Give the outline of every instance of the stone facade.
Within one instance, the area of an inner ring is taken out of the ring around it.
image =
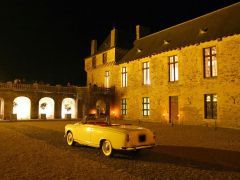
[[[102,63],[103,52],[99,52],[85,59],[85,69],[87,72],[87,82],[99,86],[104,86],[104,75],[107,70],[110,74],[110,85],[115,87],[115,93],[114,103],[111,107],[111,112],[120,118],[127,119],[134,119],[144,121],[153,121],[163,123],[190,125],[203,125],[221,127],[227,127],[240,128],[240,70],[239,66],[240,54],[240,34],[233,35],[219,38],[182,47],[177,48],[126,62],[119,63],[114,59],[117,53],[116,48],[112,48],[105,51],[108,57],[106,65]],[[204,63],[203,50],[210,47],[216,47],[217,71],[217,76],[208,78],[204,77]],[[205,95],[212,94],[217,95],[216,118],[206,118],[206,114]],[[169,82],[169,56],[178,56],[178,80],[173,82]],[[143,62],[149,62],[150,68],[150,85],[143,85]],[[177,117],[171,121],[171,112],[170,98],[177,95]],[[147,116],[143,116],[143,97],[149,97],[150,103],[150,114]],[[121,71],[122,67],[127,67],[127,87],[121,87]],[[121,115],[121,104],[122,98],[126,98],[127,102],[127,111],[126,115]],[[92,68],[92,59],[96,55],[96,67]]]

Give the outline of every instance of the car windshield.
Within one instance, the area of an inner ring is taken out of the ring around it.
[[[122,124],[114,124],[112,123],[108,124],[107,122],[99,121],[90,121],[85,124],[90,124],[104,126],[119,126]]]
[[[104,126],[114,126],[127,125],[131,125],[129,124],[125,124],[113,123],[111,122],[109,117],[103,118],[98,118],[92,117],[88,118],[90,117],[86,117],[82,119],[82,123],[85,124],[90,124]]]

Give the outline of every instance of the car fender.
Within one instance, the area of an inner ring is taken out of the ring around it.
[[[103,140],[109,140],[114,150],[115,149],[121,149],[124,145],[125,147],[126,141],[126,134],[124,133],[109,131],[109,132],[107,136],[103,136],[99,138],[99,144],[98,142],[99,147],[100,147]]]

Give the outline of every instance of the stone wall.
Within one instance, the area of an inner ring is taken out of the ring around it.
[[[62,113],[62,105],[63,99],[67,98],[71,98],[75,100],[76,104],[75,111],[77,114],[77,118],[82,118],[82,110],[83,106],[86,106],[86,112],[91,105],[88,102],[91,95],[89,95],[89,91],[88,87],[72,87],[74,86],[69,87],[53,86],[39,85],[41,86],[35,88],[36,84],[13,84],[10,82],[6,83],[0,83],[0,99],[1,104],[0,106],[1,110],[0,115],[1,115],[0,119],[6,119],[4,120],[14,119],[13,112],[13,102],[15,98],[22,96],[29,98],[30,102],[30,119],[39,119],[39,100],[45,97],[51,98],[54,102],[54,118],[58,119],[62,119],[61,111]]]
[[[87,73],[87,84],[91,83],[92,84],[96,84],[100,87],[103,87],[104,85],[104,75],[105,71],[111,70],[108,68],[112,68],[112,64],[114,64],[115,60],[115,53],[116,49],[114,48],[109,49],[111,50],[105,51],[96,55],[96,69],[92,69],[92,58],[95,56],[90,57],[85,59],[85,69]],[[107,51],[107,60],[106,64],[104,64],[102,63],[103,53],[106,53]],[[113,76],[110,74],[115,71],[111,71],[109,76]],[[110,84],[113,84],[111,81]],[[110,77],[110,81],[112,80]]]
[[[88,83],[96,84],[100,86],[104,84],[104,71],[110,71],[110,84],[116,88],[116,95],[115,102],[112,108],[120,113],[120,104],[122,98],[127,98],[127,115],[122,118],[127,119],[135,119],[147,121],[155,121],[165,123],[169,123],[169,96],[178,96],[179,110],[179,120],[174,122],[175,124],[219,126],[224,127],[240,127],[240,70],[239,66],[240,54],[240,35],[234,35],[228,37],[185,47],[136,60],[124,64],[104,66],[99,63],[97,69],[91,69],[90,65],[90,59],[86,59],[86,70],[88,74]],[[213,78],[204,78],[203,55],[203,48],[211,47],[216,46],[217,50],[218,76]],[[217,94],[217,119],[204,119],[204,94]],[[179,64],[179,80],[175,82],[169,82],[168,77],[168,56],[178,55]],[[151,85],[142,85],[142,62],[150,61],[150,75]],[[150,116],[146,117],[142,116],[142,97],[150,97]],[[121,67],[127,67],[128,81],[128,87],[121,88]]]

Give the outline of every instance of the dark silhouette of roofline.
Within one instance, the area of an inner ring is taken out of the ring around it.
[[[182,23],[176,25],[160,31],[141,38],[134,41],[134,47],[127,52],[127,54],[117,63],[122,63],[139,59],[164,52],[200,43],[205,42],[232,35],[236,34],[240,34],[240,2],[234,4],[217,10],[212,12]]]

